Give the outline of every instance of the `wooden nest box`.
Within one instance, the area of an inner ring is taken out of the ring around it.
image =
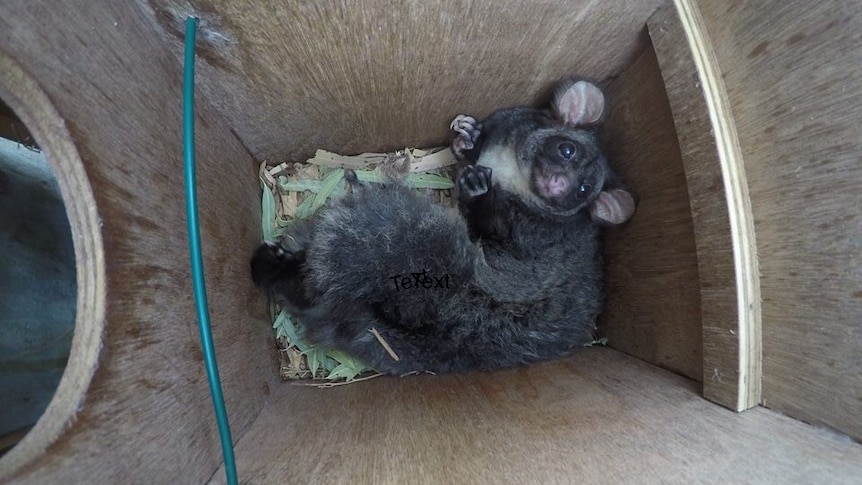
[[[481,483],[569,481],[596,483],[850,483],[862,476],[862,385],[862,124],[862,11],[853,1],[659,1],[334,2],[241,0],[64,3],[36,0],[0,4],[0,96],[27,125],[57,174],[72,229],[77,265],[77,318],[71,356],[54,399],[32,431],[0,460],[0,483],[222,483],[223,463],[200,349],[189,270],[181,159],[181,82],[183,23],[188,14],[199,17],[196,127],[201,229],[216,348],[242,483],[318,482],[323,483]],[[280,383],[265,296],[250,283],[247,260],[261,238],[258,169],[260,162],[305,159],[319,148],[346,154],[447,144],[449,120],[463,112],[483,116],[500,107],[546,101],[553,82],[572,73],[590,76],[607,88],[611,109],[604,132],[610,161],[642,198],[632,223],[605,238],[609,305],[601,323],[611,347],[586,349],[571,359],[493,373],[385,378],[324,390]]]

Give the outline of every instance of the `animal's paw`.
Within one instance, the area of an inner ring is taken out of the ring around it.
[[[488,167],[477,165],[469,165],[464,167],[458,179],[459,197],[462,202],[468,202],[489,192],[491,185],[492,170]]]
[[[458,115],[450,124],[450,128],[457,133],[456,137],[453,139],[451,147],[453,153],[458,160],[464,160],[465,156],[465,152],[473,149],[477,140],[481,133],[481,124],[477,122],[475,118],[465,115]]]
[[[256,250],[251,260],[251,267],[252,279],[255,284],[259,286],[266,286],[284,272],[288,268],[297,264],[304,256],[304,252],[299,248],[284,247],[283,243],[266,241]],[[284,242],[289,242],[291,238],[285,238]]]

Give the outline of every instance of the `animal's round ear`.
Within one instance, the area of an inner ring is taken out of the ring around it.
[[[636,209],[637,203],[633,194],[623,189],[614,189],[607,191],[602,191],[590,206],[589,210],[593,221],[600,225],[607,227],[613,227],[618,226],[626,222],[633,216]]]
[[[553,107],[557,115],[567,124],[577,126],[595,123],[602,119],[605,108],[605,98],[602,90],[590,82],[569,80],[561,83],[555,91],[553,103]]]

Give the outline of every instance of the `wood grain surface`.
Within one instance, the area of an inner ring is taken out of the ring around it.
[[[761,276],[763,351],[762,404],[808,422],[835,428],[862,440],[862,229],[862,36],[862,4],[855,1],[769,1],[699,2],[727,91],[737,128],[748,179],[757,240]]]
[[[609,339],[610,346],[697,380],[702,380],[703,369],[701,307],[698,279],[698,261],[685,174],[671,112],[655,53],[651,47],[646,47],[637,58],[608,88],[611,111],[607,120],[604,141],[612,165],[640,198],[636,214],[626,226],[606,232],[605,250],[608,296],[607,309],[600,322],[600,329]]]
[[[222,480],[221,454],[197,336],[189,275],[182,190],[180,130],[181,28],[186,13],[201,16],[198,115],[198,172],[205,263],[215,339],[243,483],[366,481],[457,483],[497,482],[762,483],[859,483],[861,447],[761,408],[737,415],[699,398],[700,385],[609,349],[588,350],[572,360],[491,374],[375,380],[325,391],[277,385],[264,297],[248,283],[248,256],[260,238],[255,157],[302,159],[320,148],[346,153],[436,144],[446,139],[449,120],[461,111],[481,116],[504,105],[545,101],[551,83],[564,74],[582,73],[600,79],[621,74],[610,86],[614,111],[608,122],[612,159],[643,199],[633,224],[608,236],[612,310],[607,320],[612,345],[688,376],[702,377],[701,304],[695,238],[677,135],[656,60],[644,32],[645,22],[662,1],[424,2],[319,2],[139,0],[135,2],[0,2],[0,51],[32,81],[29,91],[45,101],[28,114],[24,102],[12,102],[56,167],[64,168],[45,126],[62,123],[92,189],[92,200],[80,208],[89,217],[90,247],[92,288],[104,294],[88,300],[102,336],[85,344],[90,360],[69,382],[90,383],[73,417],[63,416],[45,455],[35,446],[0,460],[0,480],[11,483],[197,483]],[[862,6],[854,2],[749,1],[699,2],[738,129],[749,184],[760,262],[763,309],[763,403],[793,416],[862,437],[862,331],[862,236],[859,108],[862,91]],[[75,204],[71,181],[60,177],[65,196]]]
[[[621,71],[639,50],[643,25],[663,0],[627,1],[623,0],[463,1],[319,1],[151,0],[137,2],[152,26],[171,44],[179,57],[183,18],[191,12],[202,17],[201,88],[254,155],[271,161],[303,161],[320,148],[344,154],[386,151],[410,146],[429,147],[447,143],[451,118],[463,112],[483,117],[501,107],[547,100],[552,84],[565,75],[579,74],[602,80]]]
[[[704,396],[739,412],[760,403],[761,351],[760,293],[755,236],[746,176],[735,127],[723,82],[698,9],[691,0],[679,0],[660,9],[648,22],[649,32],[655,48],[673,115],[686,177],[693,220],[697,252],[703,334],[703,368]]]
[[[63,166],[70,158],[57,158],[51,137],[38,139],[55,169],[87,175],[93,197],[75,199],[86,186],[74,187],[74,180],[58,174],[75,233],[89,238],[86,253],[75,239],[79,258],[93,258],[93,264],[79,266],[79,287],[102,291],[101,298],[84,299],[83,317],[95,319],[86,327],[77,327],[75,339],[92,336],[82,330],[104,324],[104,331],[75,350],[61,385],[90,386],[84,398],[63,405],[73,406],[74,416],[55,416],[51,431],[63,431],[43,455],[33,447],[15,448],[0,463],[12,483],[201,483],[223,462],[202,357],[193,303],[186,234],[181,153],[181,66],[136,7],[128,2],[70,2],[16,1],[0,3],[0,50],[32,78],[59,114],[53,119],[43,106],[16,103],[13,107],[40,137],[47,125],[66,130],[80,157],[79,167]],[[234,437],[241,436],[259,411],[275,377],[270,328],[266,320],[265,298],[249,284],[248,256],[260,239],[260,215],[255,163],[213,110],[201,102],[197,117],[198,176],[202,240],[215,343]],[[93,218],[89,225],[76,225],[78,209]],[[40,423],[21,445],[37,439],[36,431],[47,429]],[[72,366],[73,359],[84,359],[90,365]]]
[[[63,377],[57,385],[53,399],[43,413],[43,418],[27,433],[16,436],[16,445],[11,452],[5,453],[0,466],[0,479],[44,453],[75,419],[78,410],[83,404],[97,364],[105,327],[106,280],[103,244],[94,193],[74,143],[63,121],[48,97],[18,63],[0,51],[0,96],[20,114],[22,118],[15,117],[15,124],[25,122],[44,147],[44,154],[50,161],[61,192],[70,226],[75,256],[75,274],[77,295],[74,312],[75,329]],[[50,278],[55,275],[47,274],[38,277]]]
[[[862,445],[761,408],[738,414],[700,398],[699,384],[610,349],[590,349],[568,360],[494,373],[378,379],[331,389],[299,388],[285,384],[274,393],[261,415],[237,446],[239,482],[251,484],[282,483],[467,484],[508,483],[661,484],[857,484],[862,472]],[[213,476],[211,484],[224,484],[223,469]]]

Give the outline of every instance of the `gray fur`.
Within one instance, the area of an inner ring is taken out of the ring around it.
[[[524,170],[509,171],[508,176],[525,180],[496,180],[492,168],[472,168],[468,159],[461,156],[465,169],[458,181],[470,193],[461,198],[460,215],[397,183],[379,185],[354,183],[352,193],[323,210],[314,218],[293,228],[280,244],[262,245],[251,262],[254,281],[271,292],[301,322],[306,338],[315,344],[348,352],[381,372],[399,374],[420,371],[438,372],[493,369],[558,358],[591,341],[594,322],[603,305],[602,274],[599,229],[588,208],[608,181],[615,180],[592,132],[567,126],[546,112],[525,108],[500,111],[482,124],[482,133],[465,133],[477,141],[474,154],[479,161],[500,149],[512,149]],[[587,176],[594,188],[587,194],[549,202],[531,192],[531,171],[538,163],[534,158],[547,138],[563,134],[584,144],[579,153],[590,160],[570,161],[564,168],[550,167],[577,182]],[[377,330],[398,356],[395,361],[369,330]],[[419,284],[419,288],[398,287],[395,274]],[[466,183],[467,172],[482,175]]]

